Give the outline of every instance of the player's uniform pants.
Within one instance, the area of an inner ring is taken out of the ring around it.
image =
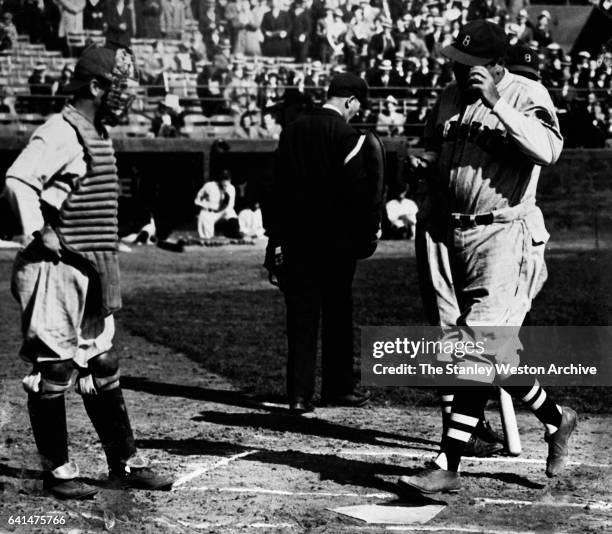
[[[433,324],[450,327],[478,327],[478,333],[496,341],[487,344],[487,353],[466,355],[461,361],[464,365],[504,363],[515,365],[520,361],[519,352],[522,348],[518,339],[518,328],[522,323],[534,297],[541,288],[546,278],[544,250],[548,238],[540,210],[533,205],[521,205],[516,207],[493,212],[493,223],[470,226],[457,226],[448,218],[432,217],[419,221],[417,228],[417,254],[422,295],[428,317]],[[487,381],[491,379],[483,374],[480,378]]]
[[[21,320],[23,343],[20,354],[25,359],[32,362],[61,359],[66,360],[72,359],[79,367],[86,368],[89,360],[111,349],[115,328],[112,314],[106,317],[102,316],[96,306],[94,311],[88,304],[89,277],[83,270],[73,264],[62,261],[57,262],[49,261],[46,252],[34,241],[30,246],[17,254],[13,268],[11,290],[21,309]]]

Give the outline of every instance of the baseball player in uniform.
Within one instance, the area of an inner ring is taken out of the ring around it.
[[[114,125],[127,111],[131,98],[128,89],[134,70],[132,58],[126,51],[92,47],[85,50],[76,65],[73,78],[66,90],[73,94],[71,102],[34,132],[28,144],[7,172],[6,193],[29,244],[16,256],[11,285],[12,292],[21,308],[23,341],[21,356],[34,367],[23,380],[32,429],[44,472],[44,488],[59,498],[83,498],[92,496],[98,490],[78,479],[78,466],[69,459],[66,416],[64,396],[77,372],[76,386],[106,454],[111,480],[115,485],[147,489],[169,488],[172,481],[152,470],[137,451],[119,381],[120,374],[118,358],[111,350],[114,331],[113,315],[121,306],[117,249],[117,215],[119,186],[114,151],[104,125]]]
[[[546,277],[544,249],[548,236],[541,213],[534,200],[541,165],[553,165],[560,155],[563,144],[551,99],[541,84],[508,72],[504,66],[507,38],[499,26],[483,19],[465,24],[454,43],[443,49],[444,55],[453,61],[455,81],[445,88],[435,106],[425,132],[426,149],[421,158],[411,160],[412,166],[428,171],[430,196],[420,212],[420,267],[428,269],[430,302],[442,325],[473,327],[499,334],[499,327],[520,327]],[[493,363],[518,364],[521,346],[516,335],[512,335],[484,354],[467,354],[460,365],[467,367],[477,365],[493,368],[491,375],[459,375],[442,443],[446,464],[427,468],[413,476],[400,477],[400,488],[430,493],[458,490],[462,486],[458,470],[462,454],[479,421],[493,381],[524,402],[545,426],[545,438],[549,446],[545,474],[555,477],[567,463],[568,440],[576,425],[576,414],[572,409],[559,407],[535,380],[531,385],[522,385],[515,375],[495,376]]]

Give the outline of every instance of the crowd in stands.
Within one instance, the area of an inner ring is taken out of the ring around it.
[[[64,0],[5,0],[1,1],[0,48],[5,55],[25,45],[19,36],[26,35],[31,46],[44,45],[44,50],[58,50],[65,58],[61,73],[55,57],[53,72],[42,58],[32,65],[29,77],[30,96],[48,97],[28,101],[26,111],[45,115],[61,106],[62,87],[70,77],[74,54],[91,41],[132,47],[139,67],[141,90],[127,133],[163,136],[202,135],[258,139],[276,139],[283,124],[323,99],[328,81],[335,72],[351,70],[366,78],[371,88],[372,104],[357,120],[374,128],[382,135],[404,135],[417,140],[438,91],[453,79],[451,67],[440,51],[455,38],[463,22],[478,18],[492,19],[504,27],[512,44],[520,42],[538,51],[542,84],[548,87],[559,113],[568,146],[601,146],[612,143],[612,44],[597,51],[581,51],[572,55],[555,42],[550,13],[544,9],[532,20],[524,8],[525,0],[439,0]],[[11,110],[11,84],[1,81],[10,75],[11,62],[0,56],[0,109]]]

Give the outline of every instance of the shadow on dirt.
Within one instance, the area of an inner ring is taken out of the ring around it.
[[[289,415],[242,413],[225,413],[213,411],[204,411],[198,416],[192,419],[195,421],[213,423],[227,426],[248,427],[271,430],[281,432],[292,432],[302,435],[310,435],[376,446],[388,445],[381,442],[381,439],[401,440],[408,443],[404,444],[394,442],[393,446],[427,451],[438,452],[438,443],[431,440],[400,434],[386,432],[368,428],[364,429],[342,425],[311,417],[297,417]],[[409,443],[414,443],[428,446],[414,446]]]
[[[381,476],[397,476],[413,474],[417,469],[408,468],[401,466],[347,459],[330,454],[320,454],[297,451],[276,451],[265,449],[256,449],[253,454],[243,457],[240,461],[246,461],[291,467],[299,471],[309,471],[313,473],[318,473],[321,481],[330,480],[343,485],[348,484],[397,494],[397,488],[394,483],[383,479]],[[138,447],[149,449],[160,449],[176,455],[189,456],[193,454],[232,455],[254,450],[253,448],[226,442],[215,442],[204,439],[190,438],[185,440],[163,439],[150,439],[138,440]]]

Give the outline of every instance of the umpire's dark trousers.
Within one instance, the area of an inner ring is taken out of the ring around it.
[[[352,309],[352,284],[357,260],[351,255],[328,251],[299,250],[290,246],[283,246],[284,264],[282,286],[286,301],[288,346],[287,391],[290,402],[312,399],[315,387],[317,344],[319,322],[321,322],[322,360],[322,381],[321,398],[327,398],[348,393],[353,390],[353,332]]]

